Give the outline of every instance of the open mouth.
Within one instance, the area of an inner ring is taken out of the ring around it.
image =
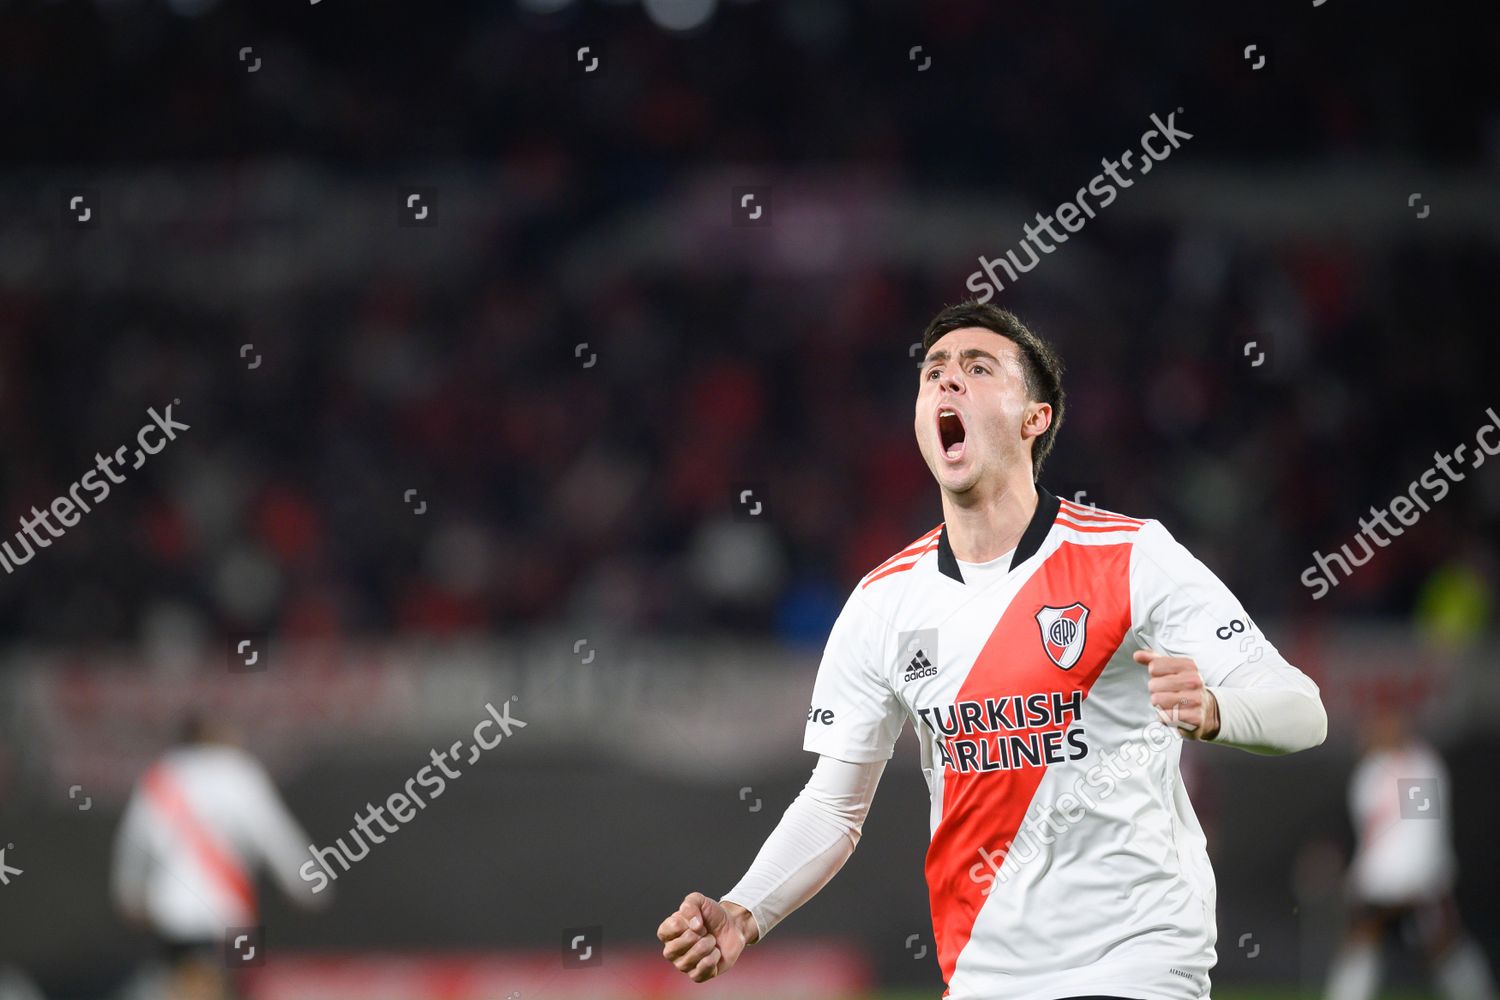
[[[966,432],[961,418],[957,411],[950,408],[940,408],[938,412],[938,428],[940,439],[940,445],[944,455],[951,461],[958,461],[964,454]]]

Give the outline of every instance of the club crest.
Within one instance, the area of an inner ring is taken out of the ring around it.
[[[1077,663],[1084,649],[1086,636],[1086,625],[1089,609],[1079,602],[1063,608],[1043,607],[1036,614],[1045,651],[1054,664],[1065,671]]]

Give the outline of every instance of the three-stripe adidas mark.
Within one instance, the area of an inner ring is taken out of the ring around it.
[[[922,677],[933,676],[937,673],[937,668],[929,660],[923,651],[919,649],[908,664],[902,682],[909,682]]]

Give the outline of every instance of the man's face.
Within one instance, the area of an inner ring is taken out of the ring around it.
[[[1030,467],[1030,442],[1050,424],[1051,406],[1028,400],[1020,348],[1010,339],[985,328],[961,328],[941,336],[930,348],[919,373],[919,388],[915,409],[915,432],[921,453],[941,486],[952,493],[965,493],[982,480],[997,481],[1018,462]]]

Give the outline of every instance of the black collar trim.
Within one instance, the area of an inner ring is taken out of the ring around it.
[[[1060,500],[1038,485],[1038,501],[1032,518],[1024,532],[1006,570],[1012,569],[1036,553],[1056,520],[1060,509]],[[938,565],[940,572],[961,584],[965,582],[949,542],[947,528],[944,522],[938,544]]]

